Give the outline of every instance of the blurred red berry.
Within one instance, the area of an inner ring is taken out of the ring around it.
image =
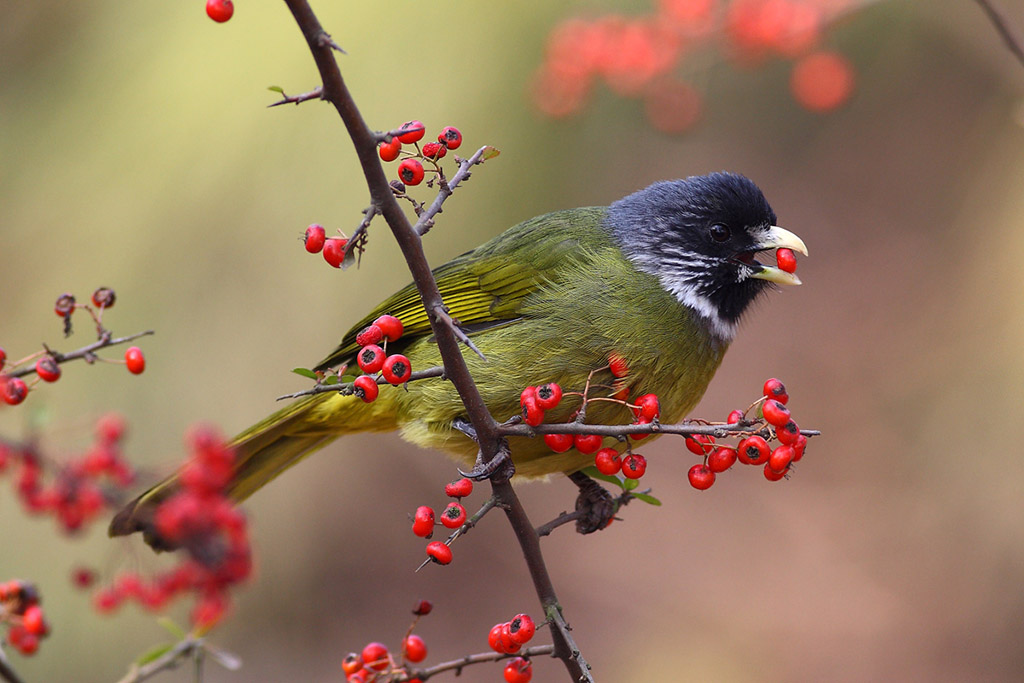
[[[116,300],[116,295],[113,289],[106,287],[100,287],[95,290],[90,298],[94,306],[103,309],[108,309],[112,307]]]
[[[60,317],[69,317],[74,312],[76,300],[72,294],[68,293],[65,293],[58,297],[55,303],[55,313]]]
[[[4,349],[0,348],[0,369],[2,369],[6,362],[7,355]]]
[[[574,439],[572,434],[544,434],[543,439],[546,445],[553,451],[557,453],[565,452],[573,447]]]
[[[651,422],[660,415],[660,402],[656,394],[650,393],[638,397],[635,401],[637,408],[633,410],[636,419],[644,423]]]
[[[745,417],[744,411],[740,410],[734,410],[729,413],[727,420],[727,424],[737,424],[743,421]]]
[[[380,142],[378,148],[378,152],[381,159],[386,162],[393,161],[399,157],[402,147],[402,141],[397,137],[392,137],[391,142]]]
[[[378,671],[382,671],[390,667],[389,652],[386,646],[378,642],[371,642],[364,647],[361,654],[362,659],[366,668]]]
[[[786,477],[789,472],[789,468],[788,467],[778,472],[773,470],[770,463],[766,463],[763,472],[764,470],[764,477],[770,481],[778,481]]]
[[[363,661],[361,655],[354,652],[350,652],[344,657],[342,664],[342,669],[345,674],[348,675],[354,674],[363,668]]]
[[[96,437],[101,441],[108,444],[118,442],[123,438],[126,431],[126,425],[123,417],[116,413],[107,413],[99,418],[96,423],[95,428]]]
[[[425,133],[425,126],[420,120],[413,120],[405,123],[400,127],[400,131],[410,131],[401,133],[397,136],[402,143],[409,144],[416,142],[423,138]]]
[[[145,359],[143,353],[140,348],[133,346],[126,350],[125,355],[125,360],[127,368],[132,374],[141,374],[145,369]]]
[[[808,441],[807,437],[801,434],[796,439],[792,446],[794,450],[794,455],[793,462],[797,462],[800,461],[804,454]]]
[[[335,268],[340,268],[343,263],[348,240],[345,238],[333,237],[327,239],[323,245],[322,252],[325,261]]]
[[[433,607],[432,601],[424,600],[420,600],[416,605],[412,613],[417,616],[423,616],[427,615],[432,611]]]
[[[221,23],[228,21],[233,15],[234,7],[231,0],[207,0],[206,7],[206,11],[209,17],[216,22]]]
[[[60,366],[52,356],[47,355],[38,359],[35,365],[35,370],[38,377],[46,382],[55,382],[61,377],[61,370]]]
[[[462,143],[462,135],[458,128],[448,126],[443,128],[437,139],[441,143],[449,149],[454,150],[460,147]]]
[[[411,364],[409,360],[406,356],[399,354],[395,354],[387,357],[381,371],[385,380],[394,385],[399,385],[409,381],[412,373]]]
[[[615,352],[611,352],[608,357],[609,361],[609,369],[613,376],[619,378],[625,377],[628,373],[628,362],[624,357]]]
[[[88,568],[80,567],[73,570],[72,575],[72,582],[75,588],[84,589],[91,587],[96,582],[96,573]]]
[[[691,485],[696,489],[701,490],[705,490],[711,487],[714,483],[716,476],[714,472],[706,465],[702,464],[697,464],[690,468],[688,472],[688,478]]]
[[[427,655],[427,648],[422,638],[415,634],[411,634],[403,641],[403,654],[406,659],[411,662],[416,663],[423,661]]]
[[[370,375],[361,375],[353,380],[353,388],[357,396],[366,403],[371,403],[376,400],[379,394],[379,386],[374,378]]]
[[[0,396],[6,404],[13,405],[18,405],[24,400],[28,392],[28,388],[24,381],[19,378],[0,377]]]
[[[846,58],[836,53],[823,51],[811,54],[801,59],[794,67],[790,82],[790,88],[797,102],[807,109],[814,112],[825,112],[838,108],[848,100],[854,90],[854,69]]]
[[[319,253],[323,248],[325,244],[326,234],[324,227],[318,224],[310,224],[307,228],[304,235],[304,246],[308,253]]]
[[[670,78],[663,78],[652,82],[646,90],[644,102],[646,115],[652,126],[663,133],[678,135],[689,131],[700,121],[703,111],[703,99],[699,91],[690,84]]]
[[[358,345],[365,346],[377,344],[383,340],[384,336],[383,332],[380,327],[372,324],[358,333],[355,340]]]
[[[447,153],[447,149],[443,144],[436,142],[431,142],[423,145],[422,152],[424,158],[436,160],[443,158]]]

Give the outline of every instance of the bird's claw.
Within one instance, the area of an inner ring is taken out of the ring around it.
[[[618,507],[612,495],[595,481],[581,472],[574,472],[567,476],[576,484],[580,491],[576,501],[575,510],[580,515],[576,521],[576,532],[582,534],[588,534],[593,533],[606,527],[613,517]]]
[[[498,450],[489,461],[484,461],[481,452],[479,451],[473,468],[468,471],[458,470],[461,475],[476,481],[491,479],[495,481],[507,481],[515,474],[515,468],[506,439],[500,439]]]

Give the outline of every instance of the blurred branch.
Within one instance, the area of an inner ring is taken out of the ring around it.
[[[1009,49],[1021,64],[1024,65],[1024,43],[1011,25],[1003,12],[999,9],[989,0],[976,0],[991,21]]]
[[[82,359],[91,364],[97,360],[95,352],[107,347],[129,342],[141,337],[156,334],[152,329],[114,339],[109,332],[104,331],[98,341],[73,351],[66,353],[54,352],[44,345],[46,352],[53,357],[54,361],[60,364],[73,360]],[[22,368],[4,373],[7,377],[19,377],[34,373],[36,369],[31,364]]]
[[[459,659],[441,663],[429,668],[410,671],[405,678],[399,679],[405,681],[416,679],[426,680],[440,673],[454,670],[456,676],[461,676],[463,668],[469,665],[495,661],[516,656],[529,657],[541,655],[551,655],[554,649],[553,645],[541,645],[527,648],[513,655],[491,652],[468,655]]]
[[[10,666],[7,660],[4,652],[0,649],[0,678],[1,678],[8,683],[23,683],[23,681]]]

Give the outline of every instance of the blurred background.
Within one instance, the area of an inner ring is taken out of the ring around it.
[[[503,151],[454,196],[425,245],[436,265],[526,218],[554,209],[608,203],[655,180],[728,169],[757,180],[785,226],[803,236],[811,251],[798,270],[805,284],[770,296],[750,316],[696,414],[714,420],[757,397],[765,377],[782,377],[801,426],[822,429],[792,480],[771,484],[752,468],[728,473],[704,494],[689,488],[685,472],[696,460],[677,440],[663,439],[643,448],[651,463],[644,481],[665,504],[658,509],[635,502],[609,530],[584,538],[565,529],[543,542],[573,632],[601,681],[1019,680],[1024,668],[1024,470],[1016,430],[1024,421],[1024,313],[1019,263],[1024,246],[1024,74],[974,1],[881,2],[851,10],[825,31],[820,44],[848,58],[857,82],[851,98],[829,114],[812,113],[789,94],[793,60],[776,55],[741,65],[712,39],[677,65],[701,95],[700,121],[679,136],[652,127],[642,102],[597,84],[574,115],[557,119],[539,113],[530,93],[552,29],[568,17],[653,13],[646,1],[316,3],[323,24],[349,53],[338,59],[369,125],[384,130],[418,117],[432,130],[458,125],[470,149],[490,143]],[[129,420],[128,455],[158,473],[181,461],[186,427],[205,421],[232,435],[275,408],[275,397],[307,385],[289,369],[316,363],[371,306],[409,279],[389,235],[376,223],[360,270],[334,271],[297,240],[311,221],[352,232],[369,200],[349,142],[332,108],[320,103],[270,109],[273,84],[297,94],[317,85],[313,62],[283,3],[238,1],[235,18],[222,26],[205,18],[201,3],[56,2],[0,3],[0,344],[15,358],[48,344],[65,351],[89,341],[88,324],[66,341],[51,307],[57,294],[113,286],[119,301],[105,319],[117,334],[156,329],[142,344],[149,368],[136,378],[119,366],[67,365],[61,382],[32,393],[22,407],[0,409],[0,435],[24,437],[32,420],[44,420],[43,443],[58,453],[84,447],[96,416],[116,409]],[[484,649],[490,626],[538,606],[508,525],[495,515],[455,547],[456,562],[414,574],[424,544],[409,532],[408,514],[419,504],[443,506],[442,486],[455,475],[450,461],[387,436],[343,438],[247,503],[253,527],[258,572],[212,639],[245,660],[237,675],[209,667],[207,681],[342,681],[342,656],[374,639],[398,647],[416,599],[432,599],[437,607],[419,626],[434,663]],[[55,533],[53,521],[24,515],[7,480],[0,495],[0,577],[36,580],[54,631],[34,658],[11,657],[27,681],[114,681],[139,654],[166,637],[154,618],[133,606],[100,617],[68,578],[76,565],[104,572],[164,567],[135,540],[110,542],[101,525],[71,539]],[[538,524],[572,506],[576,489],[563,479],[520,487],[526,507]],[[565,680],[560,663],[537,660],[534,681]],[[459,681],[500,681],[498,665],[467,670]],[[1014,26],[1024,27],[1020,4],[1006,2]],[[187,670],[157,680],[190,680]],[[186,622],[188,604],[171,611]]]

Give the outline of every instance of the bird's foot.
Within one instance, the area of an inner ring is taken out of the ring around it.
[[[577,486],[580,491],[576,501],[575,510],[580,515],[576,521],[576,528],[578,534],[589,534],[605,528],[614,516],[618,507],[612,495],[598,483],[582,472],[574,472],[567,475]]]
[[[498,450],[489,461],[484,461],[482,452],[478,450],[476,460],[472,469],[468,471],[458,470],[461,475],[476,481],[482,481],[488,479],[496,481],[508,481],[515,474],[515,467],[512,461],[507,439],[501,438],[498,445]],[[468,421],[459,418],[453,421],[452,426],[473,439],[477,438],[476,431]]]

